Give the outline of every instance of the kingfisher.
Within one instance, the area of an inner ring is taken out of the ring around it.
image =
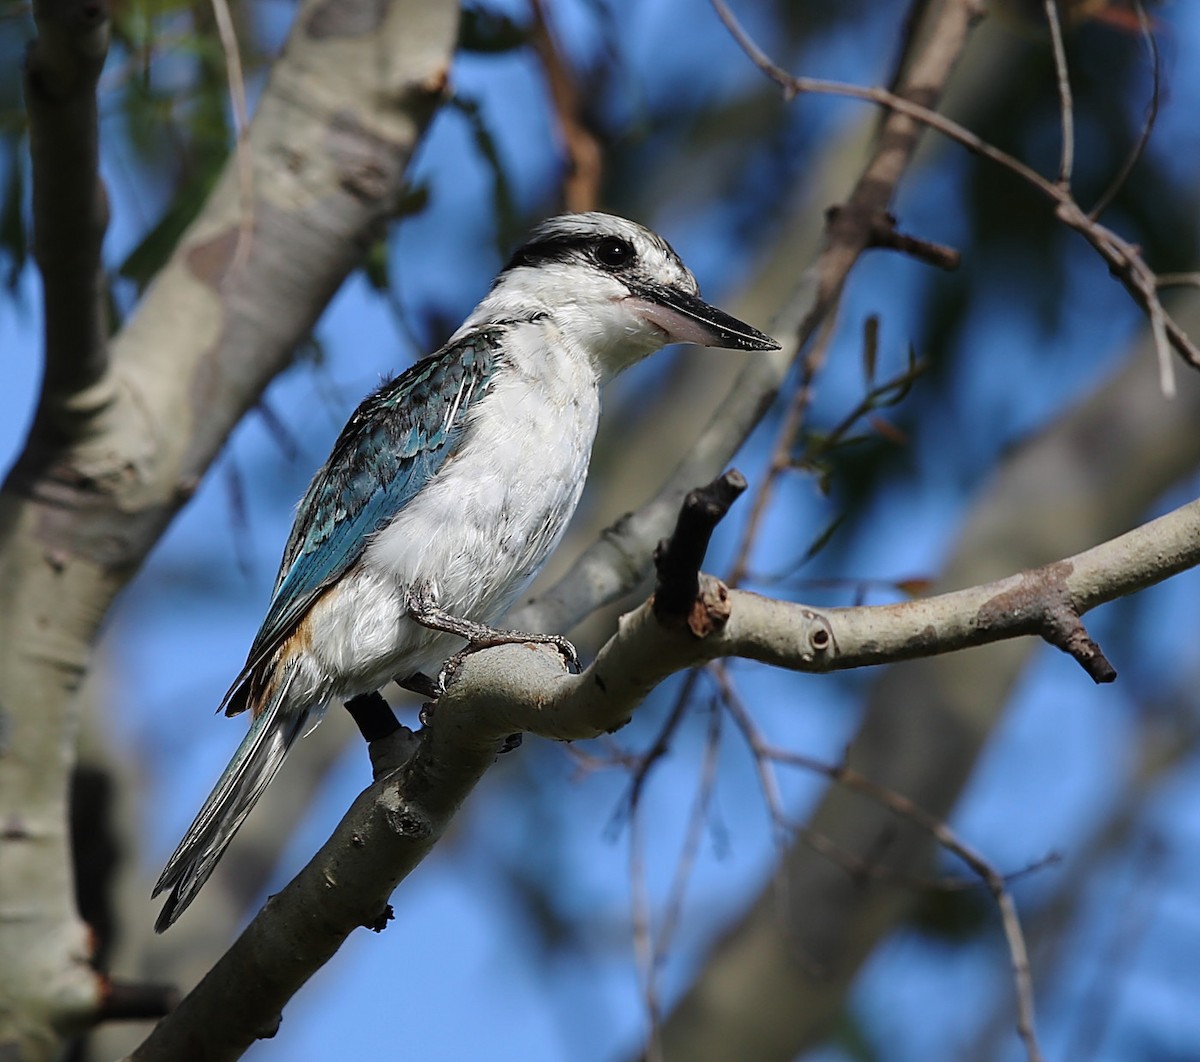
[[[251,728],[168,862],[152,895],[170,890],[155,930],[166,930],[190,904],[298,737],[317,724],[329,702],[373,694],[391,681],[424,692],[437,692],[427,676],[463,646],[550,640],[574,653],[562,637],[496,630],[494,626],[542,567],[562,536],[581,496],[597,429],[601,388],[607,380],[667,344],[679,342],[749,351],[779,349],[771,337],[701,300],[696,278],[664,239],[638,224],[606,213],[588,212],[559,215],[542,223],[513,254],[483,299],[444,346],[368,396],[355,410],[299,504],[265,618],[220,708],[229,716],[250,710]]]

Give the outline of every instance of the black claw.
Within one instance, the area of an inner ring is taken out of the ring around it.
[[[439,688],[436,680],[420,672],[407,676],[397,676],[393,679],[400,687],[429,699],[436,699],[444,690]]]
[[[520,748],[523,742],[523,734],[519,732],[507,736],[498,751],[500,755],[514,751]]]
[[[575,674],[581,673],[582,669],[577,649],[569,640],[561,636],[555,636],[554,643],[563,657],[569,671]]]

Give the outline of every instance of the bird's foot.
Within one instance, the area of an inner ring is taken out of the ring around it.
[[[543,644],[552,645],[558,650],[570,672],[578,674],[581,669],[577,650],[569,640],[560,635],[543,634],[491,628],[481,625],[472,624],[476,629],[467,646],[448,659],[440,670],[436,683],[440,694],[444,693],[456,673],[468,657],[482,650],[508,644]]]
[[[426,584],[417,584],[408,593],[406,603],[408,615],[415,622],[431,630],[455,635],[466,640],[469,645],[449,659],[443,667],[436,681],[438,692],[444,692],[448,681],[468,656],[483,649],[509,644],[523,644],[528,643],[553,645],[563,657],[569,670],[578,673],[580,669],[578,652],[569,640],[560,635],[500,629],[451,615],[438,606],[432,589]]]
[[[521,747],[523,740],[523,735],[520,731],[505,736],[496,753],[500,755],[514,751]],[[435,702],[429,702],[422,705],[419,716],[420,723],[424,728],[432,725],[437,706]]]
[[[439,688],[436,680],[419,671],[407,676],[395,676],[393,680],[397,685],[404,689],[417,694],[422,697],[434,699],[442,692]]]

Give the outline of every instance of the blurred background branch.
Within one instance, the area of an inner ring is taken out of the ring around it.
[[[1147,317],[1054,213],[1058,201],[990,161],[916,132],[922,106],[1050,185],[1069,168],[1072,202],[1107,204],[1071,218],[1149,289],[1196,270],[1196,147],[1188,101],[1200,93],[1200,18],[1189,4],[1152,10],[1119,0],[1060,3],[1058,45],[1042,0],[1005,0],[980,13],[957,0],[730,5],[783,71],[911,99],[886,116],[822,95],[783,101],[718,20],[672,0],[630,6],[592,0],[467,5],[456,33],[440,5],[228,5],[246,96],[254,203],[227,172],[236,135],[229,34],[209,2],[114,6],[107,67],[80,101],[94,110],[111,222],[101,250],[93,195],[58,249],[79,253],[64,312],[40,309],[30,254],[39,217],[35,99],[21,100],[18,57],[35,30],[20,6],[0,29],[0,349],[6,352],[0,435],[10,472],[4,520],[0,800],[45,836],[44,924],[69,928],[55,954],[84,972],[84,1021],[94,987],[65,857],[69,735],[90,734],[75,803],[80,910],[98,932],[97,966],[128,982],[194,984],[262,900],[307,860],[370,777],[354,728],[335,717],[303,744],[188,917],[166,938],[150,939],[149,881],[241,734],[209,717],[254,631],[296,498],[361,393],[435,346],[459,322],[528,223],[566,203],[624,212],[666,233],[715,298],[773,331],[790,345],[776,362],[681,350],[646,365],[611,392],[585,503],[570,538],[514,623],[565,629],[592,651],[611,635],[615,613],[646,592],[649,555],[687,490],[736,458],[755,494],[717,530],[708,565],[748,589],[824,607],[903,601],[1027,569],[1107,540],[1195,496],[1196,400],[1189,372],[1166,403],[1151,363],[1172,329],[1196,334],[1192,291]],[[1021,1049],[1000,922],[980,890],[924,890],[947,875],[928,838],[886,809],[801,772],[780,771],[766,802],[757,763],[703,673],[665,683],[620,735],[567,748],[533,740],[498,764],[398,899],[390,932],[357,935],[305,989],[254,1057],[395,1053],[397,993],[421,1008],[404,1047],[425,1057],[608,1058],[640,1052],[653,1013],[665,1058],[1008,1058]],[[1190,1057],[1198,1052],[1193,945],[1195,758],[1189,731],[1197,638],[1196,577],[1189,573],[1088,617],[1120,680],[1099,690],[1058,654],[1018,642],[864,675],[795,676],[735,663],[726,670],[764,743],[786,755],[842,764],[925,810],[998,869],[1036,868],[1007,884],[1029,938],[1039,1037],[1048,1057]],[[79,371],[103,445],[61,448],[54,496],[38,491],[40,466],[18,461],[39,401],[42,341],[57,327]],[[897,253],[875,254],[885,228],[962,257],[953,274]],[[9,657],[66,660],[50,696],[33,695]],[[115,1058],[145,1038],[145,1025],[105,1026],[80,1050]],[[16,750],[34,751],[47,801],[10,786]],[[113,611],[93,657],[100,616],[169,521],[173,522]],[[101,665],[83,700],[73,694],[89,658]],[[53,170],[79,193],[96,170]],[[32,645],[10,635],[24,623],[49,632]],[[890,405],[870,396],[890,380],[905,380]],[[429,118],[417,159],[385,145],[410,144]],[[438,37],[440,60],[405,51]]]

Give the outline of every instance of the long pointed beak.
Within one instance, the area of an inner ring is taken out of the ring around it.
[[[643,285],[631,289],[633,306],[645,319],[666,333],[670,341],[748,351],[780,349],[780,345],[771,337],[683,290],[665,285]]]

